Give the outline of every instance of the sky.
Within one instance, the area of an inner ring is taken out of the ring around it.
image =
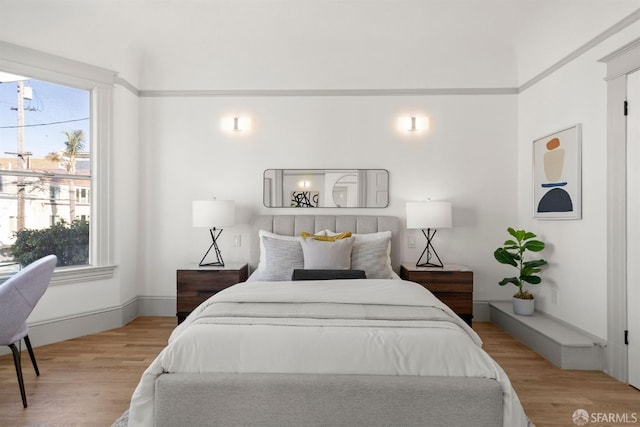
[[[90,92],[88,91],[31,79],[25,81],[25,86],[32,87],[33,95],[31,100],[24,99],[24,152],[33,152],[33,157],[44,157],[50,153],[64,149],[64,143],[67,139],[63,131],[70,132],[81,129],[85,132],[85,150],[89,152],[90,130]],[[6,152],[16,152],[18,148],[17,143],[17,82],[1,82],[0,87],[0,157],[10,157]]]

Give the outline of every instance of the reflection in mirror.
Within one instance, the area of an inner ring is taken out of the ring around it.
[[[263,188],[263,203],[267,207],[388,207],[389,189],[388,171],[383,169],[268,169],[264,171]]]
[[[336,206],[340,207],[357,206],[357,200],[353,200],[357,197],[357,187],[358,183],[357,176],[354,172],[354,174],[347,174],[339,178],[333,185],[333,201]]]

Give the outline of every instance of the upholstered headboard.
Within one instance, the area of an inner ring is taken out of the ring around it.
[[[250,265],[253,271],[259,262],[260,250],[258,231],[263,230],[282,235],[299,236],[301,232],[315,233],[328,229],[339,233],[349,231],[359,234],[372,233],[383,231],[391,231],[392,235],[391,244],[391,262],[393,269],[397,274],[401,261],[400,222],[399,218],[391,216],[356,215],[263,215],[256,218],[253,224],[251,234],[251,242]]]

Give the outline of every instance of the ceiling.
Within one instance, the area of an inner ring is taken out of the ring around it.
[[[273,87],[287,83],[293,86],[319,87],[364,85],[417,87],[426,86],[518,86],[640,8],[640,0],[20,0],[0,0],[0,40],[37,49],[115,70],[140,88],[188,87],[187,79],[200,88],[210,76],[220,87]],[[342,75],[342,80],[327,78],[330,73]]]

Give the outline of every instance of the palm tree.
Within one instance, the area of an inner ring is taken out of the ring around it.
[[[76,160],[80,152],[84,149],[85,135],[83,130],[75,130],[71,132],[65,131],[64,132],[68,140],[64,142],[65,146],[64,150],[47,155],[47,159],[60,163],[63,165],[68,174],[76,174]],[[70,223],[75,220],[76,195],[75,188],[75,181],[72,179],[69,180],[69,195],[70,217]]]

